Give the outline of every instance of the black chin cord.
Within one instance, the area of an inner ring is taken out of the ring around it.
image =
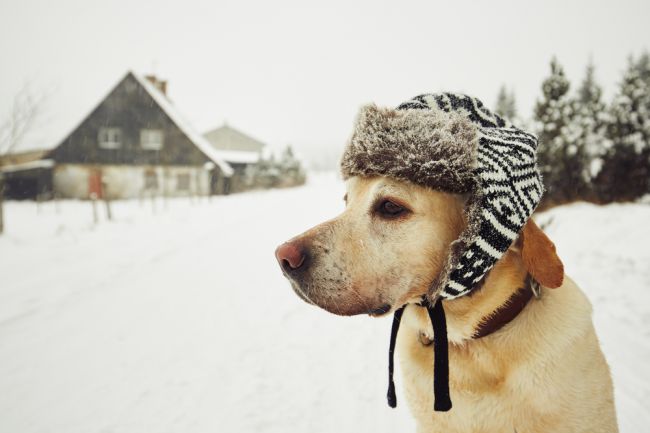
[[[449,411],[452,406],[449,390],[449,377],[448,344],[445,312],[440,299],[432,306],[426,298],[423,298],[421,305],[426,308],[431,322],[434,334],[433,348],[434,352],[433,390],[434,398],[434,411]],[[394,353],[397,335],[405,306],[403,306],[395,311],[392,325],[389,350],[389,384],[387,396],[389,406],[393,408],[397,406],[395,388],[393,377],[394,369]]]
[[[395,388],[393,376],[394,374],[394,354],[397,335],[401,320],[402,315],[406,305],[396,310],[393,317],[393,321],[391,331],[389,350],[389,364],[388,368],[389,378],[389,385],[387,394],[388,404],[391,408],[395,408],[397,404]]]
[[[448,343],[446,319],[441,297],[432,307],[429,302],[425,297],[424,304],[427,310],[433,328],[434,336],[434,373],[433,375],[434,410],[445,412],[450,410],[452,406],[449,389],[449,372]]]

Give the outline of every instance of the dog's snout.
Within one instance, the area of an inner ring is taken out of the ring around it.
[[[284,270],[289,273],[305,267],[306,255],[305,249],[300,245],[292,242],[288,242],[281,245],[276,249],[275,254],[278,261]]]

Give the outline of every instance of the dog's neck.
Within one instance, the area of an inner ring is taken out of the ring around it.
[[[520,252],[516,249],[510,249],[499,261],[491,271],[482,287],[470,296],[466,296],[456,299],[443,302],[447,317],[448,336],[451,343],[459,344],[474,338],[477,331],[482,323],[497,310],[505,305],[513,295],[525,285],[527,274]]]

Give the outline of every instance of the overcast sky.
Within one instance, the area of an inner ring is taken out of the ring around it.
[[[630,54],[650,47],[650,1],[431,1],[328,1],[312,7],[308,1],[142,1],[0,0],[0,115],[7,115],[13,95],[27,82],[35,93],[48,92],[45,115],[27,147],[51,146],[59,142],[129,69],[142,74],[154,72],[169,81],[169,96],[200,132],[227,122],[276,147],[291,143],[307,156],[325,158],[337,155],[347,138],[358,107],[368,101],[391,106],[420,93],[445,90],[466,92],[479,97],[492,107],[499,86],[504,82],[516,92],[519,111],[528,116],[540,91],[541,80],[548,74],[550,57],[557,56],[575,87],[591,55],[597,67],[597,77],[610,97]]]

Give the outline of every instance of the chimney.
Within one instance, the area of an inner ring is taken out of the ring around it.
[[[152,75],[146,75],[145,78],[155,86],[163,95],[167,96],[167,80],[163,80],[159,79],[156,75],[150,74]]]

